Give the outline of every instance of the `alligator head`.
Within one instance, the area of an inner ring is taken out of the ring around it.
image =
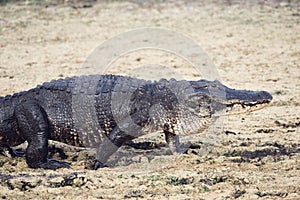
[[[213,116],[231,115],[245,113],[254,111],[260,109],[264,107],[271,102],[272,98],[271,94],[265,91],[257,91],[240,90],[232,89],[224,85],[218,81],[214,81],[201,80],[197,81],[191,81],[190,83],[195,92],[190,96],[193,98],[197,97],[198,101],[198,105],[202,105],[204,100],[210,102],[210,111]]]

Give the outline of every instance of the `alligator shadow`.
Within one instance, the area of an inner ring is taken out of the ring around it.
[[[224,156],[229,157],[238,157],[240,158],[235,158],[231,160],[232,162],[237,163],[247,163],[255,161],[260,161],[264,158],[269,156],[273,158],[274,162],[276,162],[282,160],[284,156],[286,156],[290,157],[298,153],[300,153],[300,148],[294,147],[283,147],[281,148],[268,148],[252,151],[247,151],[249,150],[242,151],[234,150],[230,152],[225,153]]]
[[[156,158],[154,157],[166,155],[171,155],[172,153],[166,144],[162,143],[150,142],[144,141],[146,142],[137,142],[129,141],[119,149],[116,153],[112,155],[107,164],[109,167],[122,166],[126,166],[130,165],[134,163],[142,163],[146,158],[147,162],[152,162],[150,161]]]
[[[133,141],[129,141],[118,150],[111,158],[108,162],[107,165],[111,167],[118,166],[127,166],[134,163],[138,163],[145,162],[145,161],[150,162],[154,159],[158,158],[160,156],[168,156],[173,155],[173,154],[168,145],[164,142],[151,142],[145,141],[141,142]],[[194,150],[201,149],[203,145],[196,143],[187,142],[185,143],[181,143],[181,149],[183,154],[188,154],[188,151],[191,150],[193,151],[190,153],[195,153]]]

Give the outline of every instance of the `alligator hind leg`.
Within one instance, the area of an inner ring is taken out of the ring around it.
[[[48,141],[49,129],[47,117],[45,112],[35,101],[33,101],[23,103],[16,107],[15,112],[15,117],[16,115],[18,129],[22,136],[24,136],[28,143],[28,147],[27,147],[25,156],[28,166],[32,168],[36,168],[55,169],[64,167],[65,168],[70,166],[65,163],[47,159],[48,151]]]

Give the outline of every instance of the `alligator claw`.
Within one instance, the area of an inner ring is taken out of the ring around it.
[[[70,168],[70,165],[68,163],[54,160],[50,159],[49,158],[47,162],[40,165],[39,167],[41,168],[55,170],[59,168]]]
[[[22,157],[26,154],[25,153],[23,150],[17,149],[16,150],[7,146],[3,146],[5,147],[1,147],[0,150],[0,154],[1,154],[10,158],[18,157]]]
[[[12,151],[10,153],[12,157],[23,157],[25,155],[25,151],[19,149],[15,149],[17,150],[11,148],[10,150]]]

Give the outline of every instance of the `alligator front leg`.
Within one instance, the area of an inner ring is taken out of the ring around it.
[[[165,138],[166,142],[167,142],[170,149],[173,154],[176,153],[182,153],[181,151],[179,139],[179,136],[166,130],[164,130]]]
[[[117,127],[112,132],[99,146],[97,150],[96,156],[95,160],[96,160],[94,168],[96,171],[96,169],[106,167],[106,163],[110,156],[114,153],[127,141],[134,139],[134,136],[126,134]]]
[[[58,168],[67,168],[70,166],[63,162],[52,160],[47,159],[48,151],[48,144],[49,126],[46,114],[44,110],[34,101],[33,101],[23,103],[16,107],[15,111],[15,115],[17,122],[18,130],[22,136],[24,136],[28,143],[28,146],[25,153],[26,161],[29,167],[33,168],[37,168],[52,169],[54,170]]]

